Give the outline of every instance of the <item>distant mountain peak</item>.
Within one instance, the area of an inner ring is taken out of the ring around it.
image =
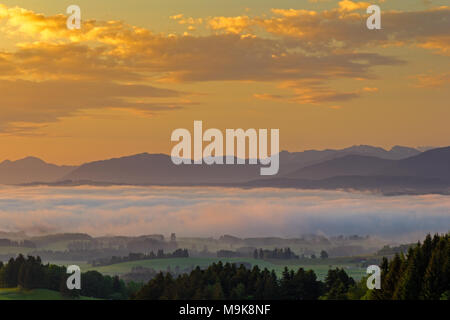
[[[74,183],[82,183],[86,181],[94,183],[183,185],[216,184],[226,184],[241,183],[261,179],[259,172],[259,166],[236,166],[204,165],[178,166],[173,164],[168,154],[154,154],[143,152],[135,154],[85,163],[78,167],[60,166],[48,163],[36,157],[31,156],[15,161],[6,160],[0,164],[0,183],[9,184],[24,184],[36,182],[47,183],[53,183],[69,180]],[[280,170],[278,178],[318,180],[339,177],[353,176],[366,177],[383,176],[390,177],[394,176],[449,179],[450,147],[431,150],[422,153],[417,149],[396,145],[388,150],[368,145],[356,145],[341,149],[312,150],[300,152],[280,151]]]
[[[368,145],[360,144],[362,145],[354,145],[347,148],[342,149],[345,150],[351,150],[355,149],[360,150],[381,150],[386,151],[386,150],[380,147],[379,147]]]
[[[76,167],[69,166],[60,166],[48,163],[39,158],[32,156],[28,156],[14,161],[6,160],[0,163],[0,183],[5,184],[16,184],[36,182],[52,182],[60,178]]]
[[[416,149],[422,152],[428,151],[429,150],[439,148],[435,146],[419,146],[414,149]]]
[[[0,165],[14,165],[33,164],[47,164],[46,162],[39,158],[34,156],[29,156],[16,160],[11,160],[7,159],[0,163]]]
[[[414,148],[404,146],[396,145],[394,146],[390,149],[390,151],[397,150],[417,150]]]
[[[27,157],[14,161],[17,162],[22,162],[35,163],[48,164],[45,161],[37,157],[33,156],[27,156]]]

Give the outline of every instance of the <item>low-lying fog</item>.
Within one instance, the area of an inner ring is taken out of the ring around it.
[[[450,196],[434,195],[408,196],[393,196],[389,197],[370,194],[333,191],[313,191],[286,189],[249,189],[190,187],[86,187],[0,187],[0,231],[24,231],[28,234],[71,232],[84,232],[96,236],[110,234],[118,235],[165,234],[176,232],[178,236],[219,236],[223,234],[230,234],[243,237],[268,236],[297,237],[302,234],[349,235],[370,235],[398,241],[417,241],[429,232],[447,232],[450,228]]]

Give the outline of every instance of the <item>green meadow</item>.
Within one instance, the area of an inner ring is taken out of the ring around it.
[[[45,289],[40,289],[26,290],[19,288],[0,288],[0,300],[65,300],[68,298],[63,297],[59,292]],[[80,300],[95,300],[95,299],[87,297],[80,297]]]
[[[274,260],[270,261],[247,258],[181,258],[159,259],[143,260],[119,263],[105,266],[91,266],[81,270],[84,271],[95,270],[103,274],[110,275],[122,275],[126,273],[131,272],[132,268],[138,266],[155,269],[157,271],[167,271],[169,267],[173,271],[177,266],[182,270],[186,268],[198,266],[202,268],[218,261],[234,263],[244,262],[249,263],[253,266],[258,265],[259,268],[273,270],[280,276],[285,266],[295,270],[301,267],[307,270],[311,269],[315,272],[319,279],[323,280],[330,268],[344,268],[347,273],[356,280],[358,280],[365,275],[365,268],[361,268],[358,264],[348,261],[336,259],[328,259],[322,260],[318,259],[312,263],[310,258],[306,262],[301,260],[288,260],[278,261]]]

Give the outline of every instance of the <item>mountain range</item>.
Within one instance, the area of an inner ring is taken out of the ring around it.
[[[378,191],[385,194],[410,194],[435,193],[450,194],[450,147],[443,147],[429,150],[413,156],[398,160],[384,159],[372,156],[354,155],[347,155],[301,168],[283,176],[270,179],[253,180],[245,184],[249,187],[283,187],[313,189],[352,189]]]
[[[0,184],[19,184],[33,182],[33,181],[50,182],[55,181],[68,174],[77,167],[71,166],[59,166],[47,163],[40,159],[35,157],[26,157],[26,158],[15,161],[6,160],[0,163]]]
[[[54,185],[99,184],[158,185],[214,185],[256,187],[289,187],[315,189],[365,189],[392,193],[401,192],[425,193],[429,192],[448,193],[450,185],[450,147],[438,148],[422,152],[416,149],[398,146],[388,150],[371,146],[361,145],[343,149],[311,150],[300,152],[280,151],[280,172],[275,176],[260,176],[259,165],[174,165],[168,155],[143,153],[129,156],[85,163],[80,166],[59,166],[47,163],[37,158],[31,157],[15,161],[5,161],[0,164],[0,184],[50,184]]]

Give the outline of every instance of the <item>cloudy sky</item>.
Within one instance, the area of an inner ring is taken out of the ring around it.
[[[170,133],[177,128],[192,128],[193,120],[203,120],[204,127],[229,128],[280,128],[280,148],[293,151],[315,148],[337,148],[357,144],[370,144],[389,148],[394,145],[423,146],[427,145],[440,146],[449,145],[450,91],[450,10],[447,0],[374,0],[367,2],[344,0],[229,0],[225,1],[187,0],[77,0],[73,1],[35,0],[10,1],[0,0],[0,160],[35,155],[53,163],[77,164],[87,161],[142,152],[171,152]],[[80,5],[83,22],[80,30],[67,30],[66,25],[66,8],[72,4]],[[371,4],[379,4],[382,10],[382,30],[368,30],[366,8]]]

